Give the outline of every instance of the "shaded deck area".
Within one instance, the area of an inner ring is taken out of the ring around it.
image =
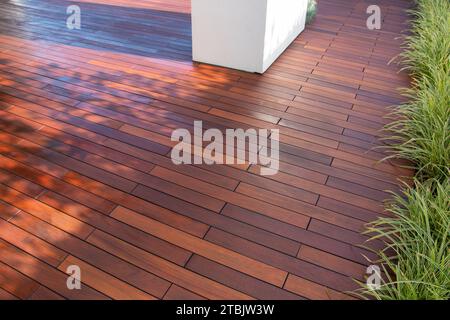
[[[399,190],[398,177],[410,173],[393,162],[377,163],[384,155],[377,147],[388,106],[402,102],[396,88],[408,86],[408,78],[387,62],[400,51],[400,33],[407,28],[404,9],[411,5],[409,1],[320,0],[317,18],[263,76],[191,62],[190,1],[81,0],[81,30],[66,29],[66,7],[74,2],[54,0],[9,0],[0,2],[0,299],[350,299],[349,291],[357,287],[353,279],[363,280],[371,252],[361,247],[368,238],[361,234],[366,223],[383,214],[383,201],[389,197],[387,190]],[[257,165],[174,165],[170,158],[172,129],[192,127],[194,120],[201,120],[207,128],[267,128],[280,130],[280,172],[272,176],[261,176]],[[372,4],[380,4],[383,21],[381,30],[366,29],[366,7]],[[68,290],[66,285],[68,265],[81,267],[82,290]]]

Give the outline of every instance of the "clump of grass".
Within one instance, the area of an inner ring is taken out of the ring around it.
[[[442,69],[447,75],[450,68],[449,61],[450,39],[448,36],[450,25],[450,2],[447,0],[419,0],[415,9],[410,11],[414,19],[411,23],[411,27],[412,35],[406,37],[405,50],[400,56],[403,63],[410,72],[412,76],[420,82],[422,78],[433,79],[435,74],[436,68]]]
[[[379,290],[370,290],[366,287],[364,293],[383,300],[438,299],[450,299],[450,185],[448,180],[442,184],[435,180],[430,180],[424,183],[415,182],[415,188],[408,187],[402,196],[397,195],[386,209],[393,214],[393,217],[383,217],[369,225],[367,233],[373,234],[372,239],[383,239],[386,243],[386,248],[379,253],[381,258],[380,262],[384,271],[385,279]]]
[[[317,8],[317,4],[316,0],[308,0],[307,10],[306,23],[307,24],[309,24],[314,18],[316,14]]]
[[[398,119],[385,127],[390,134],[389,141],[393,153],[392,157],[407,159],[416,170],[414,185],[405,187],[402,195],[395,195],[393,201],[387,205],[386,209],[393,217],[382,217],[368,226],[368,233],[374,234],[373,239],[381,239],[386,241],[386,249],[378,252],[385,279],[380,289],[371,291],[368,286],[363,284],[363,295],[385,300],[398,299],[450,299],[450,170],[450,38],[448,34],[450,27],[450,0],[419,0],[413,14],[415,19],[412,23],[412,35],[406,38],[405,51],[400,55],[401,61],[412,76],[412,87],[404,91],[408,102],[396,107],[392,115]]]
[[[446,0],[424,0],[418,2],[418,6],[414,12],[415,20],[412,24],[413,34],[406,38],[405,50],[400,56],[402,62],[412,75],[413,80],[411,88],[404,92],[410,101],[395,108],[393,115],[398,120],[386,126],[386,130],[392,135],[388,140],[397,142],[390,145],[394,152],[393,156],[410,160],[421,179],[434,178],[442,182],[449,177],[450,147],[450,40],[448,34],[450,27],[450,2]]]
[[[450,146],[450,83],[448,73],[436,67],[432,79],[423,77],[420,82],[415,82],[415,88],[408,90],[409,100],[408,102],[395,108],[393,114],[398,120],[393,122],[386,126],[386,130],[392,135],[386,140],[399,141],[390,146],[394,153],[391,157],[407,159],[413,165],[417,172],[417,176],[422,180],[434,178],[442,182],[449,178]]]

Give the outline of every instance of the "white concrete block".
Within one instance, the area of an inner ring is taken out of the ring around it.
[[[308,0],[192,0],[192,27],[193,49],[193,60],[200,62],[252,72],[263,73],[304,29],[305,25],[307,5]]]

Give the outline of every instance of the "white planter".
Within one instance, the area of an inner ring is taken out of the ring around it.
[[[308,0],[192,0],[192,20],[193,60],[197,61],[252,72],[263,73],[304,29],[305,25],[307,6]]]

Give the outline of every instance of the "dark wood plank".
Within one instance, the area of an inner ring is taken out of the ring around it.
[[[186,266],[189,269],[206,276],[231,287],[260,299],[287,300],[292,300],[301,299],[301,297],[289,293],[279,288],[248,276],[220,264],[196,255],[194,255]]]

